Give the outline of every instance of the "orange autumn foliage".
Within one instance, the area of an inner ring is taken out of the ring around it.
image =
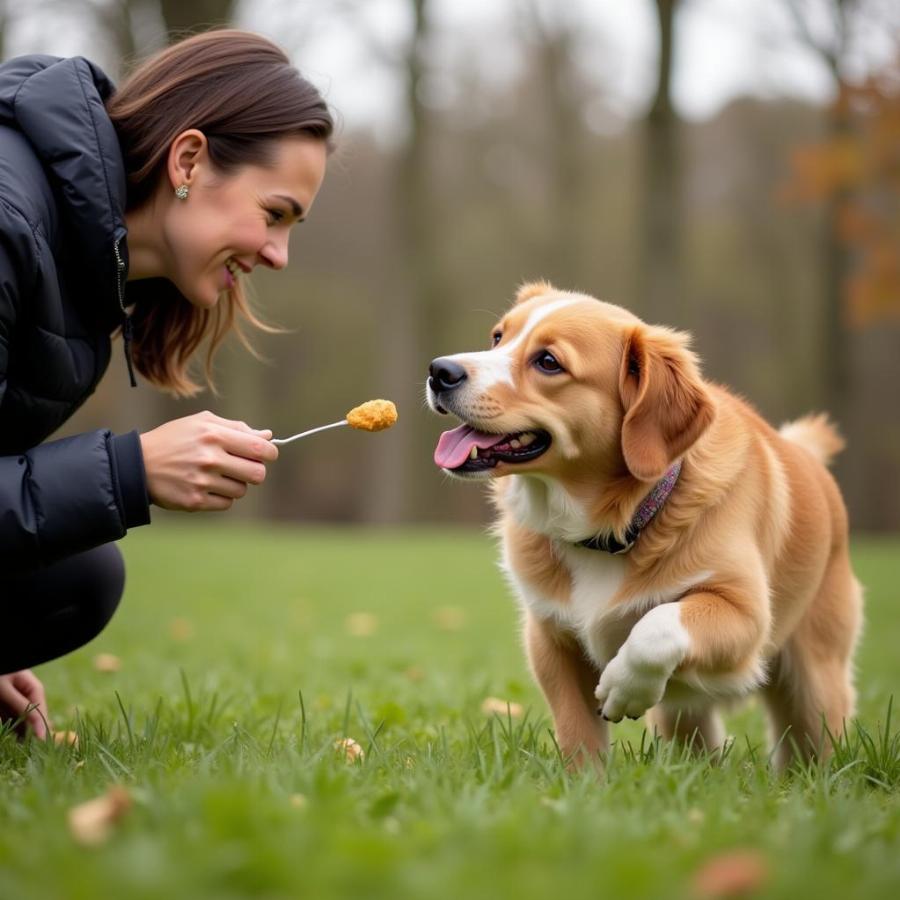
[[[835,209],[832,225],[839,240],[851,250],[853,265],[843,288],[849,321],[860,328],[888,318],[900,318],[900,56],[899,52],[892,65],[858,85],[843,85],[831,113],[841,119],[842,125],[830,139],[795,148],[791,160],[791,179],[781,192],[783,200],[802,203],[833,202]]]

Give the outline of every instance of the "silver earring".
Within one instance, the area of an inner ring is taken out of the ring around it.
[[[181,200],[187,200],[189,193],[189,188],[187,184],[180,184],[174,191],[176,197]]]

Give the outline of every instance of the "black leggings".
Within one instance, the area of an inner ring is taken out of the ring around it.
[[[124,589],[125,571],[120,551],[113,542],[63,559],[44,567],[4,578],[0,573],[0,674],[7,674],[51,660],[77,649],[96,637],[110,620],[118,605]]]

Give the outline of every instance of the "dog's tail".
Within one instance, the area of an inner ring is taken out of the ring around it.
[[[805,448],[817,459],[825,465],[829,465],[833,459],[845,446],[845,441],[834,424],[829,421],[826,413],[806,415],[795,421],[783,424],[779,431],[782,437]]]

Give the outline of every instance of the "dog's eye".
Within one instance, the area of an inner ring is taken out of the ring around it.
[[[497,346],[502,338],[502,333],[498,331],[495,331],[492,336],[491,343],[492,347]]]
[[[546,351],[542,351],[535,359],[535,364],[540,371],[549,374],[555,374],[564,371],[562,366],[552,354]]]

